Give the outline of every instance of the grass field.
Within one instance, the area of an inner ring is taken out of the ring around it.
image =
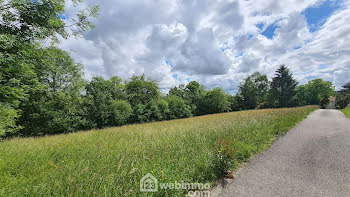
[[[342,111],[349,119],[350,117],[350,107],[347,107],[341,110],[339,111]]]
[[[267,149],[276,137],[283,134],[302,120],[317,107],[313,106],[296,108],[256,110],[210,115],[192,118],[127,126],[62,135],[37,138],[13,139],[0,142],[0,196],[144,196],[148,194],[139,192],[139,179],[148,173],[152,173],[160,182],[177,182],[212,183],[220,178],[215,169],[216,155],[221,151],[217,149],[218,142],[223,141],[234,151],[231,162],[237,167],[239,163],[247,160],[250,156]],[[183,196],[187,191],[173,190],[160,190],[159,192],[150,194],[156,196]]]

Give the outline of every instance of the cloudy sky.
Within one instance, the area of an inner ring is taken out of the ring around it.
[[[259,71],[272,77],[278,65],[283,64],[287,65],[301,84],[316,78],[332,81],[338,88],[350,79],[350,1],[341,0],[194,0],[103,0],[99,2],[100,14],[98,18],[94,20],[96,27],[93,31],[85,33],[81,39],[72,38],[63,41],[60,45],[64,50],[73,51],[72,55],[84,66],[86,79],[99,74],[107,78],[115,75],[125,79],[133,75],[145,74],[158,82],[163,92],[180,83],[185,84],[192,80],[197,80],[208,88],[221,87],[228,92],[235,93],[238,85],[244,78],[255,71]],[[67,3],[67,19],[76,9]]]

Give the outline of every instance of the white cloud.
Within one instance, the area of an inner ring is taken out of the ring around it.
[[[105,77],[116,75],[126,79],[133,75],[145,74],[158,81],[162,89],[166,90],[180,83],[186,83],[188,79],[197,80],[210,88],[217,86],[223,87],[227,91],[234,92],[242,79],[254,71],[259,71],[272,76],[278,64],[285,64],[290,67],[297,79],[303,84],[309,79],[320,77],[332,81],[339,87],[349,79],[350,55],[349,35],[350,27],[350,9],[348,3],[344,3],[342,9],[333,14],[317,32],[309,33],[306,20],[302,13],[306,8],[321,2],[316,0],[268,0],[264,1],[242,0],[237,1],[225,0],[141,0],[100,1],[100,17],[94,21],[97,29],[85,34],[83,38],[76,40],[72,38],[61,43],[62,47],[67,50],[71,49],[75,50],[74,57],[84,65],[87,78],[96,75],[101,75]],[[260,23],[265,27],[276,22],[278,27],[272,40],[259,33],[263,31],[255,26]],[[69,7],[67,16],[74,10]],[[319,68],[320,65],[327,65],[327,68]]]

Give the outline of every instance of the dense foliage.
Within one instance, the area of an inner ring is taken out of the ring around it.
[[[341,90],[336,94],[337,100],[336,104],[338,109],[343,109],[345,108],[349,105],[350,101],[350,80],[349,82],[343,85]]]
[[[268,79],[266,75],[263,75],[258,72],[256,72],[244,79],[244,81],[240,84],[239,88],[238,93],[241,97],[242,101],[242,105],[243,105],[245,109],[254,109],[256,108],[258,104],[262,103],[266,98],[267,92],[269,89],[269,83]]]

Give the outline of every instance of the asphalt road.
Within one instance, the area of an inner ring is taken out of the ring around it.
[[[343,197],[350,196],[350,119],[346,118],[342,113],[336,110],[317,110],[311,114],[302,122],[274,143],[269,150],[255,157],[235,173],[235,178],[226,182],[225,186],[221,185],[212,191],[212,196],[245,196],[249,197],[262,196],[270,197],[277,196],[316,196]]]

